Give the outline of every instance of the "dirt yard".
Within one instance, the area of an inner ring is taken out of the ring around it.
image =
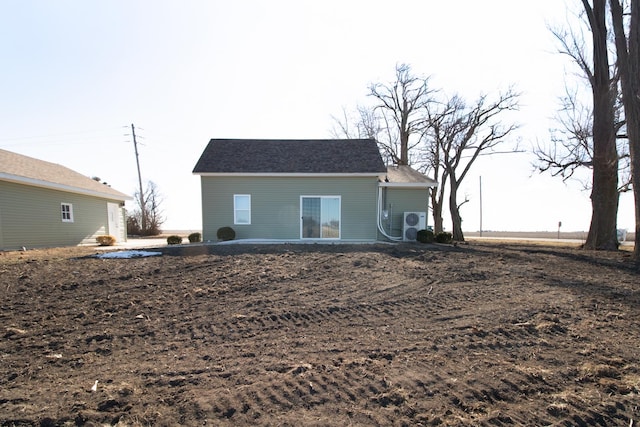
[[[2,426],[115,425],[121,426],[178,425],[336,425],[482,425],[637,426],[640,421],[640,273],[627,252],[612,254],[587,252],[568,248],[477,242],[467,246],[395,245],[251,245],[166,247],[162,256],[130,259],[102,259],[79,257],[96,252],[89,248],[0,253],[0,421]]]

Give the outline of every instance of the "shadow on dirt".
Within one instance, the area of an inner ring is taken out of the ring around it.
[[[630,253],[621,251],[615,252],[595,251],[591,251],[579,249],[573,249],[549,247],[537,247],[514,245],[508,249],[515,249],[521,253],[534,255],[541,254],[559,257],[574,261],[586,263],[593,265],[613,268],[623,270],[632,273],[640,273],[640,265],[634,261]]]
[[[616,252],[590,251],[573,248],[530,246],[513,244],[503,245],[491,245],[483,246],[478,244],[475,248],[476,252],[486,252],[487,256],[499,250],[502,258],[514,264],[525,263],[531,258],[548,257],[550,270],[542,269],[540,273],[540,280],[548,286],[565,288],[577,293],[594,298],[603,298],[620,303],[630,305],[637,305],[640,301],[640,287],[634,286],[636,282],[632,281],[632,286],[623,286],[623,282],[593,281],[590,275],[584,273],[580,274],[580,270],[595,267],[599,269],[609,269],[612,275],[623,273],[633,276],[640,275],[640,266],[633,259],[630,253],[621,251]],[[558,258],[558,263],[564,265],[567,274],[560,274],[555,266],[550,265],[555,263],[554,258]]]
[[[163,255],[174,256],[193,256],[208,255],[229,256],[243,254],[271,254],[294,253],[344,253],[375,252],[388,254],[394,257],[404,257],[419,256],[427,252],[449,252],[462,250],[462,248],[451,245],[435,244],[402,243],[388,244],[383,243],[365,244],[295,244],[285,243],[283,244],[258,244],[190,245],[168,246],[160,248],[149,249],[147,250],[162,252]]]

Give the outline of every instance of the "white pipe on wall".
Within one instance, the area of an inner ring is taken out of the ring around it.
[[[393,241],[400,241],[404,238],[401,236],[392,236],[388,234],[384,229],[382,222],[381,216],[382,206],[382,187],[379,187],[377,205],[377,214],[376,216],[378,229],[382,235]]]

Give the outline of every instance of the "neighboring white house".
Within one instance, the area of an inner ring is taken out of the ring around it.
[[[126,200],[133,200],[130,196],[63,166],[0,149],[0,250],[14,250],[22,248],[69,246],[84,244],[96,244],[96,236],[109,234],[114,236],[119,241],[126,241],[126,222],[124,205]]]

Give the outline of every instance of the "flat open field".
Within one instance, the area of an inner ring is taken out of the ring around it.
[[[493,239],[505,238],[514,240],[517,239],[521,241],[528,239],[544,239],[550,242],[555,240],[561,243],[570,240],[574,240],[580,244],[584,243],[587,237],[588,233],[587,231],[564,232],[559,233],[555,232],[528,232],[498,231],[484,231],[481,237]],[[624,237],[624,245],[632,248],[635,241],[635,233],[632,231],[628,231]],[[480,238],[480,232],[464,232],[465,237]]]
[[[102,259],[78,257],[96,252],[89,248],[0,253],[0,425],[105,425],[133,426],[162,425],[487,425],[559,425],[636,426],[640,420],[640,272],[627,253],[593,253],[570,248],[475,242],[465,246],[411,245],[241,245],[165,247],[163,256],[128,259]]]

